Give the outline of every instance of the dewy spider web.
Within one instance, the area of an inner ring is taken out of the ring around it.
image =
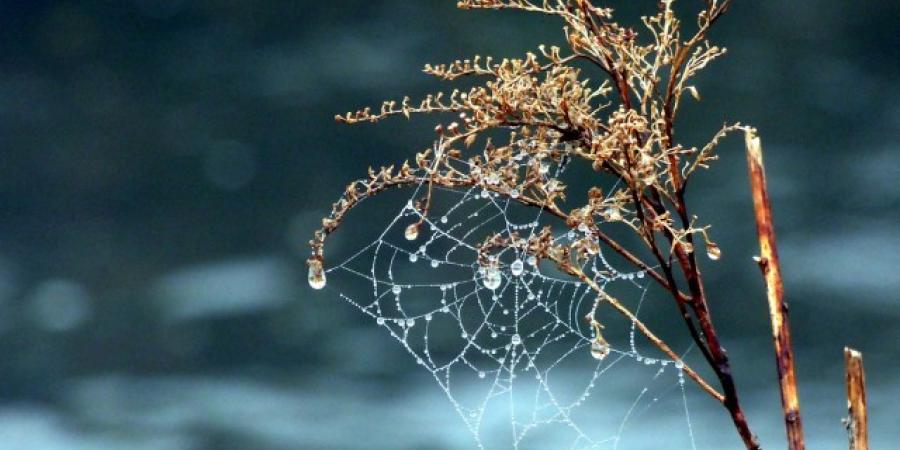
[[[626,323],[619,327],[628,339],[609,338],[609,346],[598,349],[596,331],[584,318],[596,308],[597,295],[587,285],[508,247],[498,252],[495,266],[484,268],[479,263],[477,245],[488,235],[530,235],[539,230],[543,211],[518,205],[514,199],[475,187],[455,191],[434,186],[434,207],[424,216],[413,204],[428,184],[425,175],[408,202],[375,240],[341,263],[327,270],[328,278],[343,275],[368,285],[369,294],[345,291],[339,295],[358,308],[392,336],[433,376],[475,439],[478,448],[618,448],[625,440],[626,425],[681,389],[674,413],[685,416],[684,444],[679,446],[695,448],[680,362],[643,356],[635,343],[635,323]],[[616,270],[601,251],[586,262],[584,268],[604,290],[614,284],[628,286],[639,300],[633,310],[638,313],[649,285],[643,273]],[[581,237],[579,231],[567,230],[554,237],[565,243]],[[607,323],[623,319],[603,310]],[[559,177],[565,167],[556,167],[550,176]],[[352,281],[339,280],[342,289]],[[615,408],[630,405],[624,413]],[[408,227],[422,220],[422,227]],[[615,403],[603,402],[609,396]]]

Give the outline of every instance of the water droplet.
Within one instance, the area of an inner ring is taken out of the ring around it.
[[[491,290],[495,290],[501,286],[502,280],[502,276],[499,269],[496,265],[496,263],[490,263],[489,267],[485,268],[484,274],[482,280],[483,283],[486,288]]]
[[[401,286],[397,285],[394,285],[391,290],[393,294],[398,295],[400,294],[402,289]]]
[[[308,262],[309,266],[308,282],[312,288],[318,290],[324,288],[326,284],[326,276],[322,266],[322,262],[317,259],[313,259]]]
[[[583,233],[587,233],[589,230],[589,226],[587,223],[583,222],[582,222],[578,225],[577,230]]]
[[[676,360],[674,364],[675,367],[680,370],[684,368],[684,362],[681,360]]]
[[[608,221],[621,221],[622,217],[621,213],[619,209],[614,207],[611,207],[606,210],[604,214]]]
[[[447,216],[443,216],[440,218],[440,222],[444,224],[446,224],[448,222],[448,218]]]
[[[597,339],[592,342],[590,347],[590,351],[591,355],[594,359],[601,360],[605,359],[609,355],[610,351],[609,345],[603,341]]]
[[[644,278],[645,274],[645,272],[641,271],[636,273],[637,278],[640,279]]]
[[[524,271],[524,264],[520,259],[516,259],[510,266],[510,270],[512,275],[515,276],[521,276]]]
[[[711,242],[707,242],[706,249],[707,255],[711,260],[716,261],[720,259],[721,255],[721,251],[717,244]]]
[[[405,229],[404,236],[407,240],[412,241],[417,240],[419,233],[419,227],[420,223],[417,222],[410,225]]]
[[[541,163],[539,168],[539,172],[542,176],[543,175],[547,174],[550,168],[549,164],[545,163]]]
[[[526,260],[528,264],[532,266],[536,266],[538,263],[537,257],[533,255],[529,255]]]
[[[418,255],[414,253],[411,253],[409,256],[409,261],[414,263],[417,262],[418,258]]]
[[[514,199],[518,198],[520,195],[519,191],[517,189],[513,189],[509,191],[509,196]]]
[[[432,314],[429,313],[424,316],[425,321],[431,321],[433,317],[432,318]]]
[[[407,327],[411,327],[414,326],[415,322],[415,320],[416,319],[410,318],[406,320],[406,325]]]
[[[386,321],[384,317],[379,317],[376,319],[376,323],[379,325],[384,325]]]
[[[438,260],[431,260],[430,264],[432,268],[436,268],[439,267],[440,263]]]
[[[490,194],[487,190],[482,190],[480,194],[480,197],[484,199],[488,198]]]
[[[516,345],[520,345],[522,342],[521,336],[518,334],[513,334],[513,336],[511,338],[511,344]]]
[[[484,378],[486,377],[486,373],[483,371],[479,371],[478,373],[478,377],[483,379]]]
[[[498,337],[498,333],[494,332],[492,332],[491,335],[492,338],[496,338]]]
[[[498,174],[496,173],[490,173],[486,179],[487,184],[495,185],[499,183],[500,179]]]

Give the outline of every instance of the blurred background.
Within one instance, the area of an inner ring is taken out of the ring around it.
[[[453,0],[359,0],[47,1],[0,1],[0,356],[0,450],[473,449],[474,441],[431,378],[390,338],[338,297],[337,287],[314,293],[306,284],[306,242],[347,183],[373,165],[398,162],[431,143],[433,118],[348,127],[334,123],[334,113],[448,87],[420,73],[421,65],[474,55],[517,56],[541,43],[562,43],[557,21],[515,13],[458,11]],[[900,237],[897,212],[900,204],[900,3],[884,0],[853,4],[837,0],[798,2],[739,0],[711,36],[730,51],[697,81],[704,100],[686,107],[679,131],[684,142],[697,146],[727,120],[755,124],[763,136],[795,337],[801,398],[810,448],[846,448],[841,418],[845,415],[842,346],[849,344],[865,353],[873,448],[888,448],[900,439],[896,418],[900,411]],[[783,448],[783,432],[762,280],[753,262],[755,235],[741,138],[723,144],[720,161],[694,185],[694,211],[710,224],[724,256],[706,269],[715,315],[732,359],[751,423],[766,448]],[[731,429],[711,430],[703,423],[722,423],[722,411],[698,393],[690,392],[699,448],[741,448]],[[373,238],[338,235],[333,242],[340,255]],[[629,2],[622,14],[651,11],[655,2]],[[385,224],[397,204],[365,220]],[[660,448],[657,440],[634,444],[634,448]]]

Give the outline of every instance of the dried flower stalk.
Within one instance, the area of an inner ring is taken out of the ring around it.
[[[643,18],[640,31],[615,23],[611,8],[595,6],[591,0],[459,0],[462,9],[510,9],[551,15],[562,20],[569,49],[543,46],[519,59],[496,60],[479,56],[446,64],[425,65],[424,72],[447,81],[469,76],[483,81],[468,90],[434,94],[414,103],[409,97],[337,116],[344,123],[377,122],[388,117],[430,113],[453,114],[458,118],[438,125],[432,147],[414,156],[416,161],[369,171],[368,177],[350,184],[311,241],[310,280],[315,287],[323,286],[324,243],[361,200],[393,188],[427,183],[428,188],[414,206],[425,219],[432,204],[433,186],[453,189],[478,187],[526,206],[545,210],[585,237],[565,245],[554,241],[548,228],[526,239],[518,236],[489,235],[479,249],[479,260],[490,265],[492,252],[511,246],[536,258],[550,261],[597,292],[596,308],[607,304],[631,321],[661,351],[678,362],[680,358],[620,302],[608,295],[578,267],[604,244],[668,291],[687,329],[719,382],[721,393],[688,366],[685,373],[726,408],[747,449],[759,448],[741,407],[728,358],[712,319],[696,251],[701,244],[712,261],[719,259],[722,250],[709,238],[709,229],[690,214],[685,195],[691,178],[714,161],[717,144],[730,132],[749,129],[737,124],[727,124],[700,148],[678,143],[675,126],[682,99],[701,99],[691,79],[726,50],[707,41],[707,32],[729,8],[731,0],[705,0],[689,32],[672,10],[673,0],[661,0],[654,14]],[[586,164],[600,176],[617,181],[611,193],[592,188],[584,205],[564,206],[568,187],[547,173],[546,166],[570,163]],[[637,234],[652,257],[646,262],[610,237],[606,229],[623,226]],[[492,130],[508,130],[508,138],[498,140]],[[603,81],[591,82],[582,72],[591,72]],[[598,332],[602,327],[591,314],[591,323]],[[587,62],[587,70],[574,65],[575,61]],[[418,224],[412,224],[410,234],[415,236]]]

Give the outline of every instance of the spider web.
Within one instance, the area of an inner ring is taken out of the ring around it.
[[[424,180],[377,238],[339,264],[326,270],[329,279],[339,277],[340,297],[355,306],[397,341],[431,376],[449,400],[480,449],[515,448],[615,449],[628,446],[635,427],[651,408],[679,417],[678,436],[665,436],[670,446],[696,449],[680,362],[643,355],[636,340],[635,324],[609,310],[602,310],[609,355],[593,355],[590,347],[598,339],[585,316],[595,310],[597,295],[589,286],[509,247],[496,253],[496,271],[479,265],[477,244],[493,234],[529,236],[543,228],[544,212],[478,186],[454,191],[434,186],[432,209],[424,216],[413,204],[427,186]],[[618,287],[621,298],[632,299],[631,309],[638,315],[650,285],[643,271],[621,270],[608,261],[602,250],[586,261],[584,269],[603,290]],[[566,243],[585,237],[581,231],[565,229],[554,235],[557,242]],[[559,178],[566,167],[557,165],[544,176]],[[416,236],[407,235],[407,226],[422,221]],[[357,290],[348,287],[354,282],[363,284]]]

